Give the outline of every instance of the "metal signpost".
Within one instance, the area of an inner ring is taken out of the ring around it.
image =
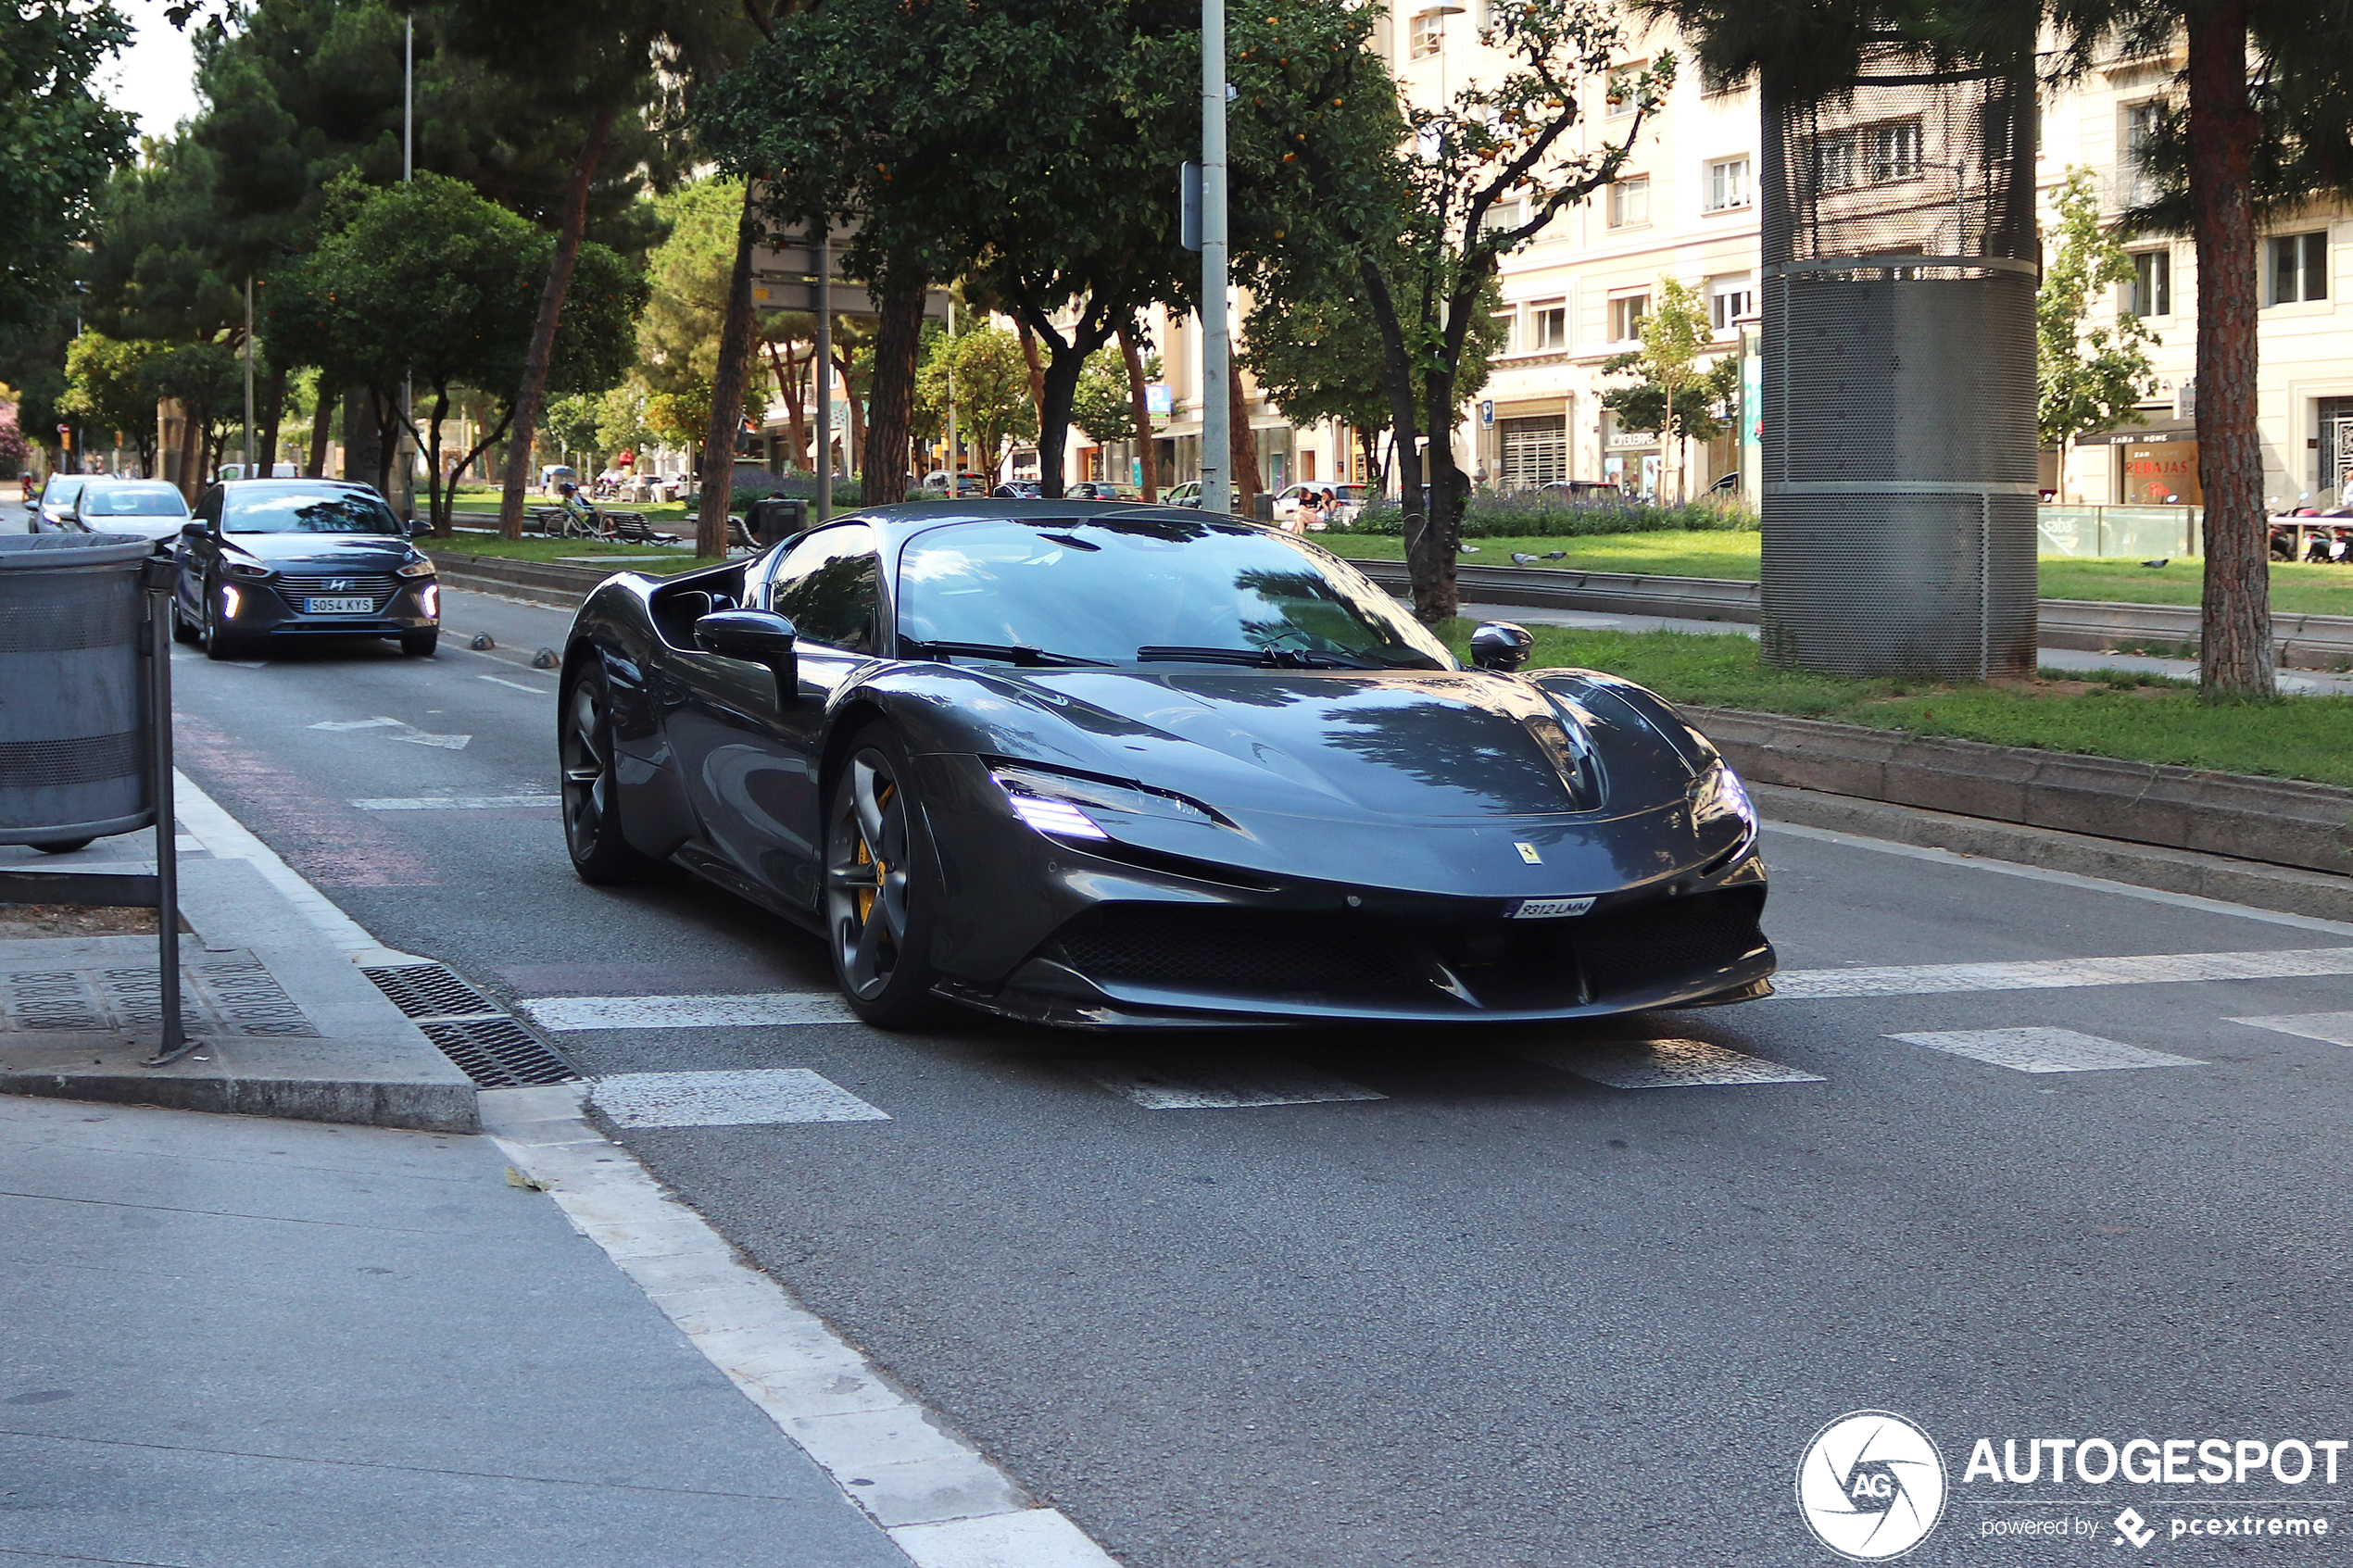
[[[1203,0],[1202,36],[1202,360],[1201,508],[1205,511],[1223,514],[1232,511],[1229,342],[1227,292],[1229,278],[1227,202],[1226,41],[1224,0]]]

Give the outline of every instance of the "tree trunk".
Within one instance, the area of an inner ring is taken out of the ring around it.
[[[535,429],[539,419],[562,303],[585,233],[587,194],[616,111],[613,105],[599,106],[587,136],[571,171],[558,234],[514,404],[512,424],[517,434],[507,454],[500,512],[500,533],[509,539],[521,539]]]
[[[748,181],[718,349],[710,420],[705,443],[696,533],[696,554],[700,557],[724,558],[728,550],[727,524],[732,498],[736,435],[741,427],[749,367],[753,322],[751,261],[759,232],[753,199],[756,183]]]
[[[1258,466],[1255,435],[1252,432],[1238,358],[1228,357],[1229,460],[1232,471],[1232,494],[1237,515],[1255,516],[1254,500],[1262,488]]]
[[[261,427],[256,453],[260,477],[270,477],[274,474],[288,372],[283,366],[272,368],[268,380],[261,412]]]
[[[925,282],[920,277],[904,285],[892,285],[883,294],[870,390],[872,415],[866,433],[861,495],[864,505],[903,501],[906,497],[913,399],[925,298]]]
[[[1402,327],[1384,275],[1373,261],[1360,260],[1359,270],[1384,347],[1383,381],[1391,412],[1391,450],[1399,483],[1405,550],[1416,617],[1428,624],[1450,619],[1457,612],[1454,549],[1430,523],[1422,480],[1414,372],[1404,346]]]
[[[1015,315],[1017,333],[1026,363],[1033,407],[1038,413],[1041,435],[1045,428],[1046,392],[1045,387],[1045,370],[1041,363],[1035,334],[1027,321]],[[1061,494],[1060,488],[1046,492],[1056,496]]]
[[[2269,550],[2257,425],[2257,254],[2249,189],[2260,123],[2246,89],[2246,21],[2243,0],[2191,9],[2188,29],[2190,183],[2197,263],[2196,390],[2196,421],[2205,517],[2205,559],[2201,634],[2201,695],[2208,700],[2229,697],[2271,698],[2276,690],[2268,587]]]
[[[325,478],[324,470],[336,395],[322,382],[317,390],[308,452],[304,470],[306,477]]]
[[[192,507],[202,492],[203,420],[184,401],[182,406],[182,424],[180,446],[180,484],[184,496]],[[81,465],[84,454],[77,450],[74,455],[77,467]]]
[[[847,409],[845,430],[847,444],[844,454],[846,476],[862,474],[866,464],[867,445],[865,415],[862,403],[854,392],[851,374],[855,357],[853,352],[837,353],[835,359],[837,374],[836,388]]]
[[[1132,327],[1123,326],[1117,335],[1128,378],[1136,443],[1139,452],[1141,500],[1148,505],[1157,501],[1157,479],[1156,456],[1143,363]]]
[[[1087,344],[1075,327],[1071,344],[1053,343],[1041,379],[1038,446],[1041,496],[1061,499],[1065,490],[1064,471],[1069,426],[1077,384],[1083,373],[1086,360],[1101,342]],[[991,485],[996,482],[992,469]]]
[[[787,460],[803,472],[809,472],[807,432],[804,428],[806,407],[800,374],[802,362],[788,349],[780,353],[775,341],[770,340],[767,345],[772,366],[777,379],[779,394],[788,408],[786,439]]]

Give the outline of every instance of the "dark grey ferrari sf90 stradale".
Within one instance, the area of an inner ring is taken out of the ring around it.
[[[1078,1025],[1559,1019],[1767,996],[1776,956],[1758,927],[1768,884],[1746,792],[1712,746],[1654,693],[1594,671],[1517,672],[1529,638],[1507,624],[1481,628],[1471,670],[1365,577],[1303,538],[1193,510],[1013,499],[887,507],[842,519],[749,560],[665,579],[626,572],[601,584],[579,612],[563,658],[560,734],[566,838],[581,875],[605,882],[670,860],[824,935],[849,1005],[877,1024],[912,1023],[943,998],[1027,1020]]]

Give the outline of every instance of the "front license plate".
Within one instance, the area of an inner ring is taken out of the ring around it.
[[[314,614],[373,614],[375,608],[374,598],[369,596],[311,596],[305,600],[305,612]]]
[[[1580,916],[1591,910],[1597,900],[1592,897],[1523,900],[1514,910],[1511,919],[1550,919]]]

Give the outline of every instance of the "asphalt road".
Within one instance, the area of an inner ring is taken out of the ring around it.
[[[2186,1562],[2344,1557],[2353,1455],[2338,1476],[2128,1486],[1964,1476],[1977,1440],[2070,1439],[2353,1439],[2343,1367],[2353,1056],[2344,1044],[2232,1022],[2353,1010],[2346,975],[2099,984],[2094,971],[1868,976],[1843,997],[1819,972],[2114,957],[2353,948],[2353,934],[1777,830],[1768,927],[1806,996],[1584,1029],[1361,1031],[1147,1041],[1059,1035],[976,1021],[927,1035],[887,1036],[855,1025],[574,1030],[553,1036],[590,1073],[806,1067],[887,1114],[887,1120],[622,1131],[623,1140],[727,1235],[986,1449],[1135,1568],[1826,1563],[1792,1496],[1801,1451],[1831,1418],[1866,1407],[1906,1415],[1940,1445],[1952,1496],[1914,1562],[2039,1562],[2139,1555],[2109,1524],[2128,1502],[2160,1530],[2145,1555]],[[245,666],[176,660],[182,768],[387,945],[441,960],[507,999],[824,991],[828,975],[814,940],[696,882],[594,890],[572,878],[552,807],[384,810],[354,801],[552,794],[554,680],[528,659],[562,637],[564,613],[452,592],[441,655],[406,660],[388,644],[304,649]],[[1177,1089],[1261,1082],[1286,1063],[1381,1098],[1155,1110],[1102,1085],[1141,1073]],[[2034,1073],[1890,1035],[2025,1028],[2076,1032],[2027,1043],[2047,1055],[2135,1047],[2182,1063]],[[1612,1047],[1642,1038],[1697,1040],[1818,1079],[1614,1088],[1574,1069],[1712,1060],[1687,1047]],[[2171,1539],[2169,1521],[2224,1512],[2334,1519],[2329,1538]],[[2065,1539],[1987,1534],[1988,1525],[2059,1519],[2098,1527]]]

